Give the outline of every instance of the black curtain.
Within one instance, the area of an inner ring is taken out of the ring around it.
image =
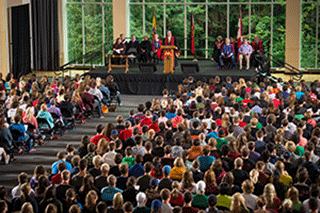
[[[59,69],[59,39],[58,16],[58,0],[31,0],[32,12],[33,49],[34,69],[40,71],[53,71]]]
[[[29,73],[31,70],[30,42],[30,23],[29,4],[11,8],[11,18],[12,26],[11,24],[12,34],[12,69],[14,77],[18,78]]]

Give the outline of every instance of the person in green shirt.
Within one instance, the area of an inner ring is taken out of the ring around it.
[[[299,199],[299,192],[297,188],[293,187],[292,187],[288,190],[287,194],[287,198],[292,201],[292,210],[295,212],[302,212],[303,210],[303,205]]]
[[[135,163],[134,157],[132,157],[133,153],[132,149],[130,148],[132,147],[127,147],[125,150],[125,155],[127,155],[123,158],[122,163],[127,163],[129,166],[130,169]]]
[[[232,198],[232,197],[228,195],[228,194],[230,190],[230,185],[228,183],[224,182],[221,182],[219,186],[219,193],[217,197],[217,203],[216,205],[218,209],[220,209],[219,207],[230,209]]]
[[[198,194],[193,195],[193,197],[192,206],[200,209],[204,209],[208,208],[208,196],[205,195],[205,191],[206,185],[204,181],[199,181],[196,186],[197,186],[197,188],[196,193]]]
[[[225,133],[223,129],[220,129],[218,132],[218,138],[216,139],[217,143],[216,148],[219,149],[220,149],[222,145],[227,144],[228,144],[228,142],[225,138],[224,140]]]

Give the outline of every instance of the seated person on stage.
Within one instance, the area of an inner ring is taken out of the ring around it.
[[[126,55],[132,55],[132,54],[136,56],[137,54],[138,56],[139,42],[136,38],[135,34],[134,34],[131,36],[132,40],[130,42],[126,43]]]
[[[217,67],[218,68],[220,68],[220,63],[219,59],[222,49],[224,45],[224,40],[223,42],[222,36],[218,36],[217,39],[217,41],[215,43],[214,50],[214,54],[212,59],[210,60],[214,61],[213,60],[218,64]]]
[[[252,43],[253,52],[252,55],[252,61],[253,65],[257,68],[259,67],[259,62],[255,59],[258,57],[259,59],[259,57],[262,53],[262,42],[256,34],[254,41]]]
[[[230,39],[226,38],[225,40],[225,44],[221,52],[221,54],[219,58],[220,64],[222,69],[224,66],[224,60],[231,60],[232,65],[232,69],[236,68],[235,67],[235,56],[234,49],[231,43],[230,44]]]
[[[150,55],[151,49],[151,45],[150,41],[149,41],[147,36],[146,35],[142,38],[144,39],[140,44],[140,61],[144,63],[146,63],[148,60]]]
[[[252,53],[252,47],[249,43],[248,45],[248,39],[246,38],[244,38],[244,43],[240,46],[239,51],[239,64],[240,70],[242,69],[243,59],[247,60],[246,61],[246,70],[249,70],[250,66],[250,56]]]
[[[113,55],[125,55],[125,45],[122,43],[120,38],[117,38],[115,43],[114,43],[112,48],[113,52]],[[113,61],[113,63],[120,64],[120,58],[114,58]]]
[[[123,34],[120,34],[121,43],[124,44],[126,44],[127,43],[125,38]]]
[[[162,42],[163,41],[159,40],[159,35],[157,34],[154,35],[154,40],[152,42],[152,46],[151,44],[152,50],[152,54],[153,54],[155,58],[159,59],[163,59],[161,47],[160,49],[161,45],[162,47]]]

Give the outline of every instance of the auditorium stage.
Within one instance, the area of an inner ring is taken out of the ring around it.
[[[112,75],[119,86],[121,94],[149,95],[161,95],[163,89],[171,90],[172,89],[176,90],[178,85],[182,83],[183,79],[189,76],[193,76],[195,78],[195,82],[204,78],[208,80],[218,75],[223,81],[228,76],[232,77],[233,80],[238,80],[239,78],[243,78],[246,80],[250,80],[256,73],[253,68],[247,71],[246,70],[232,69],[225,69],[221,70],[217,69],[216,64],[208,60],[204,60],[198,61],[199,68],[199,72],[194,74],[185,74],[181,72],[180,64],[191,63],[195,63],[191,60],[179,60],[179,64],[176,68],[174,74],[163,74],[163,63],[156,66],[157,70],[154,74],[149,74],[141,73],[138,65],[131,65],[128,73],[125,73],[125,68],[113,68],[109,74],[108,72],[108,67],[100,67],[85,74],[95,78],[97,77],[106,78],[110,73]]]

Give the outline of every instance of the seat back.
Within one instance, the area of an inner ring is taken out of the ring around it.
[[[47,130],[51,129],[50,126],[49,122],[44,118],[42,118],[38,117],[37,119],[38,125],[40,130]]]
[[[61,110],[62,116],[66,118],[71,118],[73,115],[72,109],[71,111],[69,108],[63,108],[62,106]]]
[[[28,125],[27,130],[29,132],[34,132],[35,128],[36,129],[34,125],[30,123],[26,123],[27,127]]]
[[[18,140],[18,138],[24,136],[24,134],[18,130],[16,129],[10,129],[10,131],[14,140]]]

